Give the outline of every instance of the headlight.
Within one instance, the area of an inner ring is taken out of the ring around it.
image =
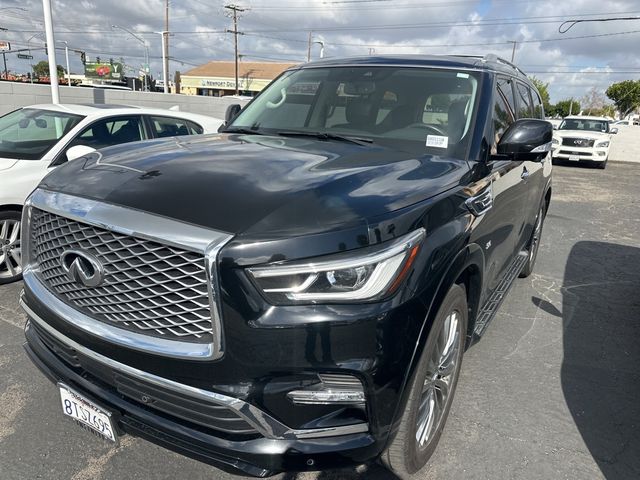
[[[267,299],[274,304],[370,301],[380,299],[393,293],[409,272],[425,234],[425,230],[422,228],[382,245],[303,262],[294,262],[247,269],[249,274]]]
[[[605,148],[609,146],[610,142],[608,141],[603,141],[598,143],[594,146],[597,148]]]
[[[559,143],[560,143],[558,139],[554,138],[552,138],[552,144],[555,145],[559,145]]]

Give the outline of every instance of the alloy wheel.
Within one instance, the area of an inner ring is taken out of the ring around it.
[[[452,311],[446,318],[437,339],[435,347],[429,359],[417,415],[416,441],[419,448],[423,448],[429,445],[430,441],[438,430],[444,418],[447,405],[458,371],[457,365],[460,360],[461,340],[461,319],[459,311]]]
[[[20,244],[21,238],[21,221],[12,219],[2,219],[0,222],[0,279],[8,279],[18,277],[22,272],[22,264]]]

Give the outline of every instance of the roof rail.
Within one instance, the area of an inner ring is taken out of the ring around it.
[[[493,61],[497,63],[503,64],[511,67],[526,77],[527,76],[525,72],[517,66],[511,62],[505,59],[494,54],[489,54],[484,57],[489,61]]]
[[[465,58],[476,58],[485,62],[492,62],[508,66],[525,76],[527,76],[525,72],[514,64],[501,57],[500,57],[492,53],[484,55],[479,55],[457,54],[450,56]]]

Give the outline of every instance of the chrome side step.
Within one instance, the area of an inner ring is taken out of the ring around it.
[[[507,294],[514,281],[519,275],[526,263],[528,258],[528,251],[521,251],[513,260],[509,266],[504,276],[498,286],[479,310],[474,330],[474,336],[477,340],[483,334],[496,313]]]

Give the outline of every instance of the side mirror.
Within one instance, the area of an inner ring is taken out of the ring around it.
[[[79,158],[95,151],[97,151],[93,148],[85,145],[76,145],[69,148],[66,152],[66,156],[68,161],[70,161]]]
[[[240,112],[242,107],[238,104],[232,104],[227,107],[225,114],[225,126],[231,123]]]
[[[552,148],[553,128],[549,122],[537,119],[521,119],[514,122],[503,134],[497,146],[497,153],[510,158],[515,161],[543,161]]]
[[[611,127],[610,133],[612,134],[616,134],[618,133],[618,129],[617,127],[613,127],[612,129]]]

